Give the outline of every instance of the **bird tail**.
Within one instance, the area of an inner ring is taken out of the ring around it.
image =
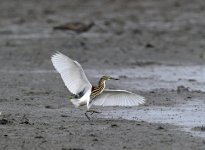
[[[77,99],[71,99],[72,104],[76,107],[79,107],[80,105],[80,101]]]

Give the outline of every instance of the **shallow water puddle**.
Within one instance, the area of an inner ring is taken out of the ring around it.
[[[104,74],[109,75],[116,77],[122,77],[122,79],[118,82],[121,83],[126,89],[130,89],[130,84],[136,90],[144,91],[157,89],[162,88],[173,90],[171,89],[177,89],[177,87],[183,85],[183,86],[188,88],[191,90],[196,90],[205,91],[205,66],[162,66],[154,65],[152,66],[148,66],[132,68],[127,68],[104,70],[90,70],[89,73],[93,75],[93,77],[99,78],[100,76]],[[127,80],[127,78],[132,80],[131,82]]]
[[[91,74],[96,74],[97,76],[103,73],[108,74],[122,76],[124,75],[130,78],[148,78],[161,80],[166,81],[178,81],[183,79],[184,80],[195,80],[199,82],[205,82],[205,66],[201,65],[202,66],[196,65],[198,66],[177,66],[153,65],[154,66],[149,66],[130,68],[122,68],[116,69],[96,70],[89,70],[89,72],[94,72]]]
[[[185,104],[178,105],[170,107],[160,106],[132,108],[127,109],[119,109],[111,110],[103,112],[104,117],[107,118],[120,118],[130,120],[141,120],[154,123],[167,123],[179,126],[179,129],[185,131],[192,133],[194,135],[198,136],[205,137],[205,133],[204,129],[205,125],[205,101],[201,100],[197,100],[193,101],[190,101]],[[192,129],[201,129],[203,130],[196,131]]]

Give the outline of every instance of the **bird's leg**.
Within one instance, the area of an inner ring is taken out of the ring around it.
[[[86,111],[85,114],[85,115],[88,120],[90,120],[90,118],[87,113]]]
[[[70,95],[69,99],[75,99],[79,98],[79,96],[74,94],[73,94],[71,95]]]

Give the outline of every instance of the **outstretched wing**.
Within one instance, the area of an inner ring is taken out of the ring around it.
[[[143,104],[145,102],[145,98],[141,96],[134,93],[123,90],[109,90],[107,89],[105,90],[91,102],[91,105],[104,106],[138,106],[139,104]]]
[[[83,92],[84,94],[87,90],[91,89],[92,86],[88,80],[81,66],[78,62],[73,60],[66,56],[61,53],[57,52],[59,53],[54,54],[51,58],[51,60],[55,68],[60,74],[66,86],[69,90],[72,93],[76,95]]]

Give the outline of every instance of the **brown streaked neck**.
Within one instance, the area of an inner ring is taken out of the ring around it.
[[[97,86],[92,86],[92,91],[94,91],[98,89],[104,89],[105,87],[105,81],[107,81],[103,78],[100,78],[100,79]]]
[[[103,77],[101,78],[100,79],[98,83],[98,87],[103,87],[101,86],[105,87],[105,81],[106,81]]]

